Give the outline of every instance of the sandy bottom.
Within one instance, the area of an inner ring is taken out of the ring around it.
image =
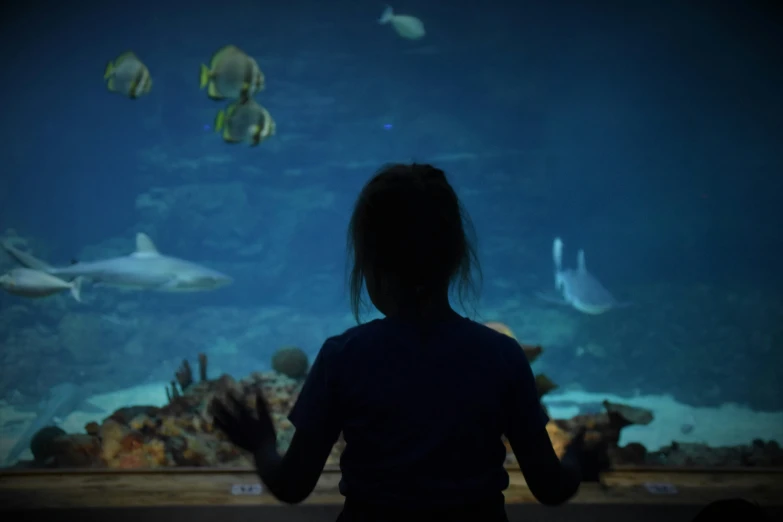
[[[575,391],[548,396],[546,400],[551,418],[571,418],[579,412],[578,404],[592,405],[605,400],[651,409],[654,414],[654,421],[646,426],[631,426],[622,431],[621,445],[636,441],[653,451],[669,444],[673,441],[699,443],[704,443],[714,447],[747,444],[754,439],[774,440],[783,444],[783,412],[757,412],[730,403],[717,408],[698,408],[678,403],[671,396],[639,396],[630,398],[606,394]],[[77,411],[65,418],[59,425],[67,432],[83,433],[85,425],[91,421],[100,421],[114,411],[128,405],[142,405],[163,406],[167,401],[165,390],[168,382],[160,381],[92,397],[89,401],[107,413],[100,414]],[[0,462],[4,458],[30,419],[34,417],[33,413],[16,411],[13,407],[0,405]],[[694,429],[685,435],[681,430],[682,424],[691,424]],[[574,406],[554,406],[558,402],[574,403]],[[20,458],[29,459],[31,455],[28,449]]]

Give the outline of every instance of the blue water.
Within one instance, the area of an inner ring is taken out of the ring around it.
[[[237,2],[46,2],[34,0],[5,7],[0,22],[3,102],[0,193],[0,233],[27,238],[29,250],[55,264],[129,253],[136,232],[146,231],[164,253],[196,261],[234,276],[234,285],[211,292],[183,295],[125,292],[87,285],[81,306],[65,295],[35,301],[0,293],[0,396],[34,402],[58,382],[88,382],[100,392],[171,378],[180,360],[208,352],[213,370],[236,373],[267,369],[272,352],[281,346],[298,345],[314,356],[324,338],[352,325],[344,285],[346,228],[355,196],[375,170],[390,161],[432,162],[446,171],[475,222],[484,277],[479,320],[503,320],[527,343],[545,343],[539,367],[561,386],[621,394],[670,393],[683,402],[700,406],[736,402],[760,410],[783,410],[783,285],[780,199],[783,195],[783,24],[762,1],[705,9],[692,2],[599,2],[496,3],[460,1],[399,3],[396,11],[418,16],[428,29],[425,39],[410,42],[376,22],[383,4],[351,1]],[[255,148],[224,143],[211,127],[216,113],[228,103],[210,101],[198,84],[198,69],[219,47],[231,43],[255,57],[266,75],[266,89],[255,97],[277,121],[277,135]],[[595,317],[535,300],[534,293],[552,288],[551,244],[555,235],[564,238],[568,266],[583,247],[591,270],[628,307]],[[154,82],[151,94],[134,101],[108,92],[101,78],[106,62],[132,49],[150,69]]]

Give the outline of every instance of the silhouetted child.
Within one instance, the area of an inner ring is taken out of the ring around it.
[[[313,490],[330,451],[342,431],[346,445],[341,458],[340,492],[347,498],[339,521],[424,520],[479,520],[483,522],[506,521],[503,492],[510,483],[504,466],[506,451],[500,436],[506,434],[530,489],[541,503],[557,506],[575,494],[580,482],[578,463],[583,437],[577,437],[562,462],[557,459],[545,427],[548,421],[540,403],[532,370],[519,344],[511,338],[457,314],[449,304],[449,290],[454,287],[461,302],[476,290],[472,274],[480,274],[468,217],[442,171],[430,165],[389,165],[367,183],[356,202],[348,233],[348,251],[354,265],[350,274],[351,307],[358,322],[363,287],[384,318],[356,326],[324,342],[289,418],[297,429],[286,455],[280,458],[274,446],[274,430],[263,400],[258,400],[260,422],[235,400],[231,409],[215,402],[215,423],[237,444],[253,452],[263,483],[278,499],[290,503],[302,502]]]

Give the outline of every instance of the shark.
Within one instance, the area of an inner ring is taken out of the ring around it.
[[[83,279],[97,284],[140,290],[151,290],[167,292],[193,292],[213,290],[231,283],[232,278],[222,273],[190,261],[161,254],[151,239],[145,233],[137,233],[135,251],[125,256],[86,262],[76,262],[70,266],[56,267],[34,257],[8,243],[2,243],[3,249],[20,264],[27,268],[40,271],[65,280]]]
[[[546,294],[539,293],[538,297],[554,303],[568,305],[585,314],[596,315],[602,314],[612,309],[627,306],[627,304],[618,302],[615,298],[587,268],[584,250],[580,249],[577,254],[577,269],[564,269],[562,265],[562,257],[564,244],[561,238],[556,237],[553,242],[553,252],[555,290],[560,294],[556,298]]]
[[[105,410],[93,404],[86,400],[86,389],[70,382],[66,382],[55,386],[50,390],[49,397],[40,404],[36,411],[36,415],[19,436],[16,442],[5,458],[3,464],[9,466],[17,462],[20,455],[29,448],[32,440],[36,433],[41,429],[48,426],[55,426],[64,420],[67,416],[76,411],[83,411],[89,413],[106,414]]]

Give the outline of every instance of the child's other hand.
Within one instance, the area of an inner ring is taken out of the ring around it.
[[[210,408],[213,415],[214,425],[224,433],[234,445],[254,454],[261,448],[270,443],[274,444],[276,440],[276,434],[270,414],[262,393],[258,392],[256,396],[256,410],[257,416],[253,414],[252,409],[247,406],[233,394],[229,393],[223,402],[216,397],[211,403]]]

